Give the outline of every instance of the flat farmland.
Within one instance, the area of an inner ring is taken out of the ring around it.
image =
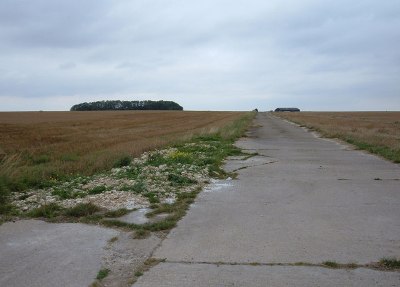
[[[0,113],[0,177],[13,182],[12,186],[16,189],[40,185],[41,181],[51,178],[61,178],[71,175],[81,174],[88,175],[110,168],[118,161],[128,156],[133,157],[146,151],[188,139],[196,135],[215,133],[244,116],[244,112],[193,112],[171,111],[104,111],[100,112],[6,112]]]
[[[325,137],[336,138],[343,140],[356,146],[361,149],[377,154],[397,163],[400,163],[400,112],[302,112],[298,113],[282,112],[284,113],[273,113],[280,117],[317,131]]]

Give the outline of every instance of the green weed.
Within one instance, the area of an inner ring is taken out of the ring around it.
[[[109,211],[104,214],[104,217],[113,218],[117,218],[127,214],[132,211],[125,208],[121,208],[121,209]]]
[[[106,269],[101,269],[98,273],[96,277],[97,280],[101,280],[107,277],[110,271],[111,270],[104,268]]]
[[[107,190],[107,187],[104,185],[100,185],[102,186],[97,186],[88,191],[88,194],[93,195],[102,193]]]
[[[379,263],[386,268],[391,269],[400,269],[400,260],[396,258],[382,258]]]
[[[130,165],[131,161],[132,160],[130,156],[123,156],[121,157],[115,161],[114,166],[116,168],[118,168]]]
[[[49,203],[51,204],[47,204],[35,209],[31,210],[27,215],[31,217],[38,218],[38,217],[49,218],[53,218],[58,216],[62,214],[62,212],[64,209],[60,206],[54,203]]]
[[[198,182],[194,180],[184,176],[177,174],[169,174],[168,176],[168,180],[169,180],[171,185],[176,186],[184,186],[188,185],[195,184]]]
[[[91,203],[81,203],[71,208],[65,210],[64,214],[68,216],[75,217],[82,217],[86,216],[91,215],[101,210],[100,209],[98,206],[97,206]]]
[[[326,261],[322,263],[324,265],[331,268],[339,268],[340,266],[337,262],[331,261]]]

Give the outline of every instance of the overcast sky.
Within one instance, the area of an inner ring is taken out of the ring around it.
[[[0,110],[68,110],[75,103],[109,99],[132,100],[174,100],[188,110],[248,110],[252,109],[269,110],[278,107],[298,107],[304,110],[400,110],[400,0],[358,0],[354,1],[334,0],[244,0],[181,0],[84,0],[0,0]]]

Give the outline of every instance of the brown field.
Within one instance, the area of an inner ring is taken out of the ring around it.
[[[309,112],[291,113],[286,112],[273,114],[315,130],[327,137],[342,139],[361,148],[380,155],[395,162],[400,162],[400,112]]]
[[[108,111],[106,112],[6,112],[0,113],[0,176],[9,180],[22,182],[26,186],[32,186],[38,181],[52,177],[64,177],[70,174],[92,174],[110,168],[115,164],[116,160],[125,156],[136,156],[145,151],[187,139],[197,135],[214,133],[247,114],[242,112],[226,112],[138,111]]]

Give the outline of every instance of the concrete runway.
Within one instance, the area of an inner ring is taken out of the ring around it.
[[[153,257],[167,259],[144,274],[134,286],[146,287],[151,286],[400,286],[400,273],[379,271],[362,268],[352,270],[288,265],[300,262],[316,264],[326,261],[365,264],[378,261],[384,257],[400,257],[400,166],[331,140],[321,139],[297,126],[274,117],[270,114],[260,113],[255,122],[257,127],[250,131],[249,136],[236,144],[249,152],[256,152],[260,155],[244,161],[234,157],[226,163],[226,169],[239,172],[238,180],[215,183],[200,194],[188,213],[162,244]],[[288,266],[269,266],[278,263]]]

